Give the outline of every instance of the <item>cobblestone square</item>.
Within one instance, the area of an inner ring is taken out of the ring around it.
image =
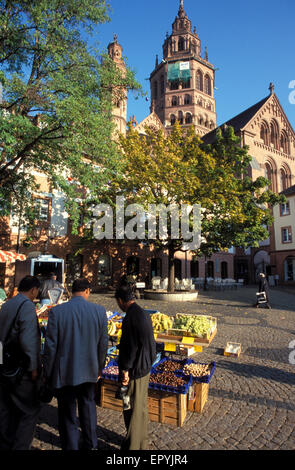
[[[143,308],[156,309],[166,314],[187,313],[208,314],[217,317],[217,334],[210,346],[192,357],[201,362],[216,361],[216,371],[209,385],[209,397],[202,414],[188,412],[183,428],[174,428],[167,425],[150,422],[149,429],[150,440],[149,449],[154,451],[167,450],[291,450],[295,450],[295,364],[289,363],[290,342],[295,339],[295,293],[278,288],[271,289],[271,310],[260,308],[253,308],[257,288],[253,286],[227,291],[200,291],[198,300],[194,302],[173,303],[159,302],[141,299],[137,301]],[[97,435],[100,450],[118,451],[125,432],[122,415],[118,412],[97,407]],[[60,445],[57,424],[56,400],[48,405],[44,405],[40,414],[32,448],[42,450],[60,450]],[[103,295],[93,294],[89,300],[104,305],[107,310],[118,310],[112,294]],[[222,354],[227,341],[242,343],[242,352],[239,358],[226,357]]]

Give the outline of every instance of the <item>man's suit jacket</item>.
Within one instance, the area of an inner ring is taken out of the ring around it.
[[[40,352],[41,346],[40,331],[34,303],[25,296],[19,293],[18,295],[7,301],[3,304],[0,313],[0,341],[4,341],[14,321],[19,306],[25,301],[20,310],[16,324],[16,328],[11,332],[13,336],[17,337],[22,350],[29,360],[29,364],[28,371],[39,369],[41,364],[40,359]]]
[[[52,388],[57,389],[67,386],[75,386],[87,382],[96,383],[99,371],[104,367],[108,343],[107,320],[106,311],[104,307],[89,302],[79,295],[67,302],[52,308],[49,314],[46,335],[44,351],[44,372]]]

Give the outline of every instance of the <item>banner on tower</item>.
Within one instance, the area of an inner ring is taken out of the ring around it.
[[[190,69],[190,62],[188,61],[186,62],[179,62],[171,64],[168,64],[168,81],[177,81],[175,80],[187,81],[191,78]]]

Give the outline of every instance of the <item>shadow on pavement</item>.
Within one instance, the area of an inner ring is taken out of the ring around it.
[[[264,378],[268,380],[273,380],[280,383],[284,383],[290,385],[295,385],[295,366],[294,368],[294,372],[287,372],[280,369],[266,366],[262,366],[253,364],[243,364],[235,362],[222,361],[218,361],[218,367],[232,371],[235,375],[242,376],[247,378],[251,378],[255,377]]]

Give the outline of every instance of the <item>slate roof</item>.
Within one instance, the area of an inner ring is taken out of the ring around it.
[[[246,125],[255,115],[268,100],[270,96],[269,94],[268,96],[252,106],[226,122],[217,128],[221,128],[223,125],[232,126],[234,129],[235,133],[244,128]],[[212,143],[215,139],[216,129],[213,130],[201,138],[207,144]]]
[[[280,194],[285,194],[283,195],[287,196],[295,194],[295,185],[292,186],[282,191]]]

